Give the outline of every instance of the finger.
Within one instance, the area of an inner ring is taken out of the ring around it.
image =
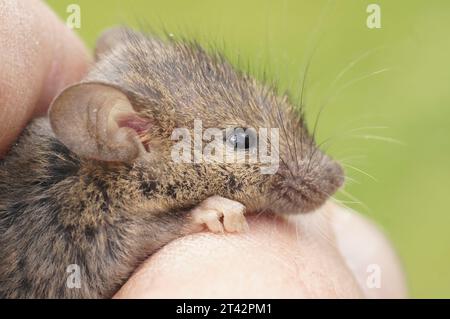
[[[406,298],[408,295],[405,275],[400,261],[391,244],[380,229],[366,218],[349,210],[336,206],[331,215],[331,224],[336,235],[337,246],[350,269],[354,275],[365,296],[369,298]]]
[[[65,86],[79,80],[86,71],[89,60],[87,51],[80,40],[69,30],[43,2],[34,0],[0,0],[0,144],[0,157],[6,152],[10,144],[15,140],[31,117],[44,114],[52,98]]]

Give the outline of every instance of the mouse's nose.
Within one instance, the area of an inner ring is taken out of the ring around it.
[[[280,186],[283,190],[284,195],[290,202],[294,204],[303,212],[311,211],[319,207],[335,193],[343,184],[345,179],[344,172],[340,164],[324,154],[320,154],[320,156],[309,159],[293,167],[283,167],[281,173],[284,179]]]
[[[330,191],[330,195],[334,194],[338,188],[339,189],[344,183],[345,179],[344,171],[342,167],[339,163],[334,160],[328,158],[328,163],[323,166],[322,169],[322,176],[325,182],[329,184]]]

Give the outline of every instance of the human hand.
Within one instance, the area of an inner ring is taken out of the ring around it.
[[[357,214],[332,203],[328,203],[318,211],[310,214],[294,216],[287,221],[283,218],[270,216],[249,216],[250,232],[243,234],[218,235],[209,233],[194,234],[177,240],[169,244],[147,260],[135,273],[116,295],[116,298],[405,298],[407,294],[403,273],[397,258],[385,236],[370,222]],[[372,282],[370,277],[377,270],[374,266],[380,270],[379,289],[376,281]]]
[[[0,144],[0,158],[5,154],[9,147],[15,140],[31,118],[45,113],[53,97],[64,87],[81,79],[87,69],[90,59],[85,47],[72,31],[68,29],[46,5],[40,1],[30,0],[0,0]]]

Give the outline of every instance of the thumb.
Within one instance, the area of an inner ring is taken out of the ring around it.
[[[31,118],[45,113],[52,98],[64,87],[79,80],[86,71],[90,59],[86,49],[82,43],[71,30],[67,28],[43,2],[34,0],[0,0],[0,61],[3,61],[0,65],[0,158],[5,153]]]

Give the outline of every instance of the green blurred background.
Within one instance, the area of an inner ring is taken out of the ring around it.
[[[66,11],[68,4],[79,4],[81,9],[81,28],[76,30],[91,49],[102,29],[118,24],[138,25],[140,21],[155,28],[195,38],[207,46],[213,44],[223,49],[226,55],[233,61],[249,67],[252,74],[260,77],[264,70],[279,85],[280,91],[289,90],[294,98],[298,97],[306,62],[311,60],[305,92],[308,121],[312,127],[323,101],[329,101],[321,116],[318,128],[318,143],[330,137],[332,141],[324,147],[345,165],[350,181],[338,197],[347,205],[374,219],[384,228],[396,247],[405,266],[412,297],[450,297],[450,211],[446,203],[450,192],[450,60],[450,0],[408,0],[367,1],[363,0],[315,1],[284,0],[272,1],[253,0],[191,1],[106,0],[102,1],[48,0],[49,5],[65,20],[69,15]],[[366,25],[367,5],[375,2],[381,6],[381,29],[369,29]]]

